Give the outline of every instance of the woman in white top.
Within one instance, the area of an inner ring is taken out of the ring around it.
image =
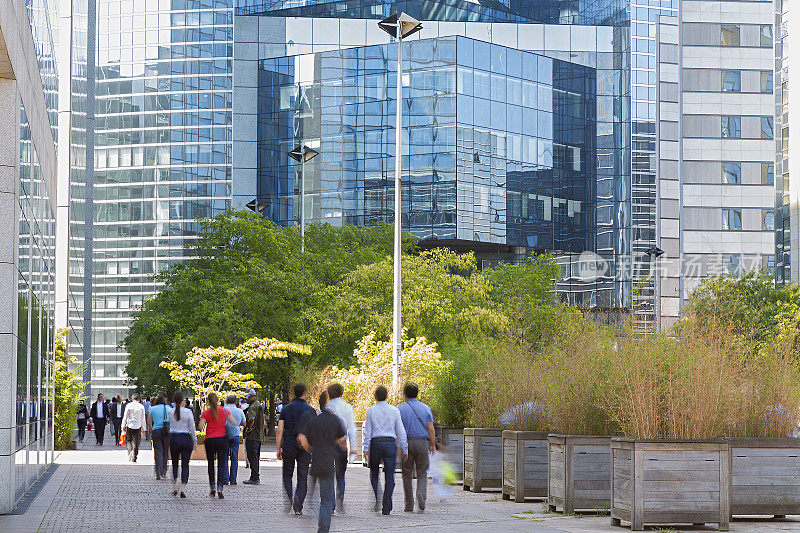
[[[173,495],[178,495],[178,463],[180,459],[181,473],[180,498],[186,498],[185,489],[188,482],[189,472],[189,462],[192,451],[197,447],[197,437],[194,417],[192,411],[184,406],[170,410],[169,418],[170,428],[169,427],[170,439],[169,443],[173,469]],[[176,406],[181,406],[183,402],[183,394],[177,390],[172,398]]]

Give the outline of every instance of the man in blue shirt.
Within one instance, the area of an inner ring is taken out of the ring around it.
[[[303,414],[314,410],[306,401],[306,388],[304,384],[298,382],[294,387],[294,400],[282,409],[279,417],[276,440],[277,458],[283,461],[282,474],[282,479],[287,498],[287,513],[290,507],[296,515],[301,515],[307,490],[308,472],[311,459],[311,455],[299,445],[297,440],[298,434],[302,433],[301,420]],[[293,492],[292,479],[296,463],[297,469],[297,481],[296,488]]]
[[[417,482],[416,498],[418,508],[421,513],[425,510],[427,491],[427,473],[430,465],[429,454],[435,453],[435,432],[433,416],[430,407],[417,399],[419,390],[417,385],[413,383],[407,383],[404,388],[405,401],[398,406],[408,442],[408,456],[402,465],[402,476],[405,499],[405,512],[414,512],[414,494],[412,490],[412,479],[414,470],[416,466]]]
[[[243,411],[236,405],[237,399],[235,396],[231,395],[226,398],[226,408],[231,414],[236,423],[231,423],[231,420],[226,421],[226,426],[228,442],[228,454],[230,459],[229,482],[230,485],[237,485],[238,462],[240,442],[240,428],[245,425],[245,416]]]

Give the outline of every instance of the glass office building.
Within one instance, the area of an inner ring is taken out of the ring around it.
[[[54,55],[56,10],[53,0],[27,0],[8,7],[11,15],[0,20],[0,49],[4,50],[0,62],[3,78],[0,82],[0,157],[2,164],[0,175],[0,308],[0,362],[3,366],[3,386],[0,392],[0,457],[0,513],[8,513],[33,485],[53,459],[53,394],[55,262],[56,156],[58,89],[59,78]],[[6,45],[3,36],[15,39],[14,46]]]
[[[233,204],[239,207],[256,198],[269,218],[281,224],[299,224],[300,169],[285,154],[301,142],[321,151],[306,167],[306,221],[356,225],[393,221],[395,45],[377,28],[376,19],[402,8],[423,19],[423,30],[406,42],[404,92],[403,227],[422,239],[422,246],[442,246],[475,251],[481,261],[520,260],[531,253],[552,252],[563,267],[559,289],[565,300],[584,307],[617,310],[631,302],[632,268],[629,30],[626,10],[612,3],[581,5],[555,10],[524,3],[498,11],[460,2],[397,4],[361,2],[307,3],[303,4],[244,2],[237,4],[235,23],[233,130]],[[587,257],[604,265],[586,277],[583,267]]]
[[[404,54],[405,63],[403,189],[403,227],[422,240],[463,246],[465,242],[575,252],[594,249],[596,104],[594,69],[469,38],[453,36],[410,41]],[[394,120],[396,47],[385,44],[263,60],[259,69],[258,148],[258,199],[267,206],[263,213],[283,226],[298,223],[295,171],[285,154],[298,142],[312,143],[322,155],[307,168],[306,199],[306,223],[367,225],[393,221]]]
[[[93,201],[93,252],[84,265],[92,271],[91,379],[93,393],[126,394],[129,388],[125,373],[127,355],[120,345],[137,307],[158,289],[152,275],[185,258],[184,244],[198,233],[197,219],[222,213],[230,204],[232,44],[233,0],[97,0],[95,85],[96,106],[85,110],[86,57],[76,73],[75,117],[94,113],[94,167],[91,177]],[[77,147],[74,167],[72,224],[77,247],[82,245],[84,228],[83,204],[86,196],[81,139],[85,137],[84,120],[77,120],[73,130]],[[77,256],[71,283],[74,291],[83,290],[82,264]],[[86,31],[85,6],[80,17],[74,22]],[[71,352],[80,358],[81,347],[74,343]]]

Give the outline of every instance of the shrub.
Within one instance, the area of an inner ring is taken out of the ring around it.
[[[75,423],[78,405],[81,399],[85,399],[84,393],[85,383],[81,381],[83,367],[77,364],[77,359],[68,356],[64,339],[68,330],[62,329],[57,332],[55,346],[54,385],[55,402],[54,413],[55,448],[64,449],[69,447],[73,441]]]

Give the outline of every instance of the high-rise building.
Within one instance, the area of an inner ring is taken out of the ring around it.
[[[197,218],[214,216],[230,206],[232,55],[233,0],[81,0],[96,3],[94,65],[87,65],[85,54],[77,56],[75,122],[76,147],[80,147],[86,135],[83,118],[92,115],[93,168],[87,170],[80,148],[74,158],[73,199],[73,225],[75,236],[73,291],[82,291],[84,280],[82,260],[91,274],[91,380],[93,393],[125,393],[128,387],[125,374],[127,355],[119,346],[140,303],[158,289],[152,275],[185,258],[184,244],[198,233]],[[82,258],[79,250],[86,249],[84,203],[91,192],[91,253]],[[95,105],[86,110],[86,78],[92,74]],[[72,353],[82,359],[85,347],[72,345]],[[88,29],[86,16],[75,23]]]
[[[51,0],[7,0],[0,11],[0,307],[0,382],[0,476],[0,513],[9,513],[53,460],[53,383],[52,374],[55,339],[55,273],[57,165],[56,145],[58,120],[58,73],[54,51],[56,39],[57,8]]]
[[[691,292],[703,278],[728,274],[736,275],[755,269],[773,271],[775,264],[775,161],[773,107],[773,8],[771,2],[742,2],[682,0],[678,17],[659,17],[657,21],[658,125],[658,246],[666,252],[659,258],[658,300],[665,327],[677,319]]]
[[[72,144],[78,150],[89,140],[90,162],[73,156],[71,289],[78,295],[86,285],[89,346],[70,345],[74,354],[91,351],[92,389],[115,393],[126,387],[124,351],[119,347],[137,307],[158,288],[151,276],[167,266],[186,259],[183,245],[197,234],[196,219],[256,201],[268,218],[285,225],[299,224],[300,170],[286,154],[301,142],[321,152],[306,168],[306,223],[359,224],[393,221],[395,42],[376,26],[379,19],[402,10],[422,21],[423,29],[405,42],[403,176],[403,227],[422,239],[422,245],[475,251],[481,262],[518,261],[531,253],[552,252],[563,269],[558,291],[565,301],[602,313],[633,308],[642,326],[664,327],[674,320],[699,279],[712,274],[773,267],[774,186],[771,47],[773,22],[769,2],[701,2],[697,0],[557,2],[523,0],[490,4],[456,0],[424,1],[111,0],[98,3],[94,31],[75,32],[95,39],[97,53],[89,66],[86,54],[75,53]],[[85,108],[91,86],[97,103]],[[91,27],[79,14],[75,28]],[[778,213],[779,229],[789,222]]]

